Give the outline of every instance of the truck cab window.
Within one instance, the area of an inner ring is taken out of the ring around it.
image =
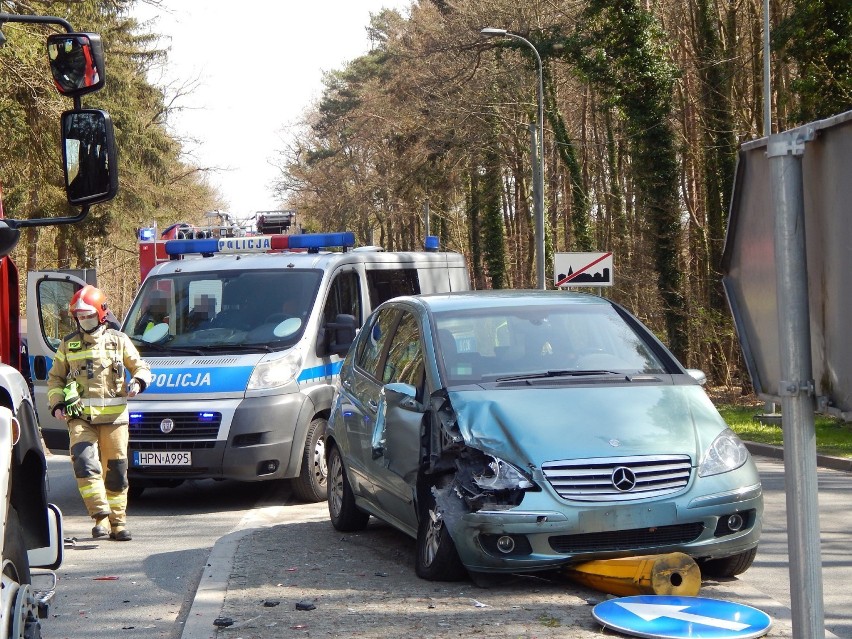
[[[55,352],[64,337],[77,329],[76,323],[69,313],[68,302],[79,287],[75,283],[68,281],[44,280],[38,284],[38,302],[40,313],[40,323],[42,332],[47,343]]]

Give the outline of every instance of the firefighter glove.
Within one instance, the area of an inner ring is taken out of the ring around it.
[[[83,413],[83,406],[80,394],[81,390],[79,384],[75,381],[71,381],[63,390],[64,394],[65,406],[64,406],[66,415],[72,418],[79,418]]]
[[[131,379],[127,386],[127,396],[131,398],[137,395],[141,390],[141,386],[138,380],[134,379]]]

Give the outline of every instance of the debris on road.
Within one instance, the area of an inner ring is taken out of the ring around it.
[[[213,625],[217,627],[227,627],[231,626],[236,622],[232,618],[228,617],[220,617],[213,620]]]

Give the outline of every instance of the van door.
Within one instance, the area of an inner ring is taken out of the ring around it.
[[[47,398],[47,379],[54,357],[62,338],[76,330],[76,325],[68,310],[73,294],[89,282],[71,273],[35,271],[27,273],[27,322],[26,343],[33,394],[38,418],[45,440],[49,447],[68,448],[67,426],[64,420],[57,420],[51,413]]]

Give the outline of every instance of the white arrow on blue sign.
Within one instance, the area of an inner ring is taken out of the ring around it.
[[[596,605],[592,611],[593,617],[605,627],[630,635],[654,639],[674,639],[691,638],[714,639],[747,639],[764,636],[769,630],[773,621],[766,613],[750,606],[721,600],[697,597],[644,595],[612,599]]]

